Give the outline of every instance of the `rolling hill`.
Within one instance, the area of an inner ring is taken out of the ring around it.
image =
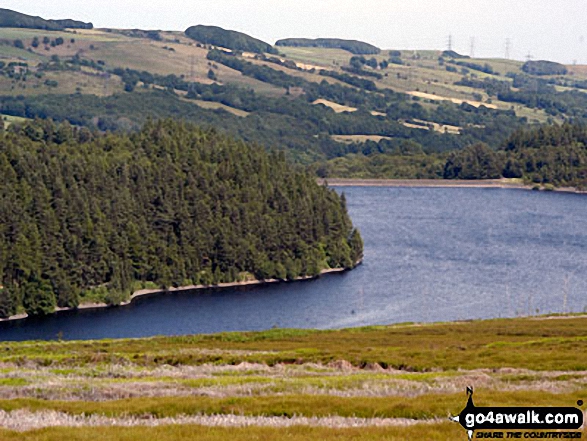
[[[19,28],[44,29],[45,30],[63,30],[62,26],[56,23],[44,19],[40,17],[35,17],[31,16],[7,9],[2,8],[0,11],[0,27]]]
[[[214,45],[237,51],[246,51],[256,53],[264,53],[264,52],[276,54],[277,52],[271,45],[248,35],[237,31],[227,30],[217,26],[196,25],[189,28],[184,32],[187,36],[204,44]]]
[[[9,28],[23,28],[49,30],[62,30],[66,28],[71,28],[92,29],[93,25],[90,23],[86,23],[70,19],[52,20],[47,20],[40,17],[37,17],[24,14],[8,9],[0,8],[0,27]]]
[[[183,32],[106,29],[71,29],[61,30],[0,28],[0,112],[18,118],[48,117],[97,130],[137,130],[148,116],[182,118],[203,125],[213,126],[240,138],[284,151],[293,161],[308,165],[321,176],[442,178],[447,152],[482,142],[494,149],[501,147],[515,130],[543,124],[587,119],[587,69],[568,65],[566,75],[534,75],[522,61],[458,57],[442,51],[409,51],[387,50],[361,56],[341,47],[344,40],[324,39],[332,47],[271,45],[244,34],[215,27],[195,26]]]

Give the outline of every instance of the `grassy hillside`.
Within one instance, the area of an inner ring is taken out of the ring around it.
[[[93,425],[128,425],[99,430],[104,439],[137,439],[157,433],[157,439],[179,439],[187,433],[207,439],[343,439],[459,439],[466,436],[461,427],[446,420],[446,415],[459,413],[466,403],[465,386],[474,386],[477,406],[575,406],[578,399],[585,397],[585,361],[580,356],[586,349],[587,318],[583,316],[565,317],[537,317],[437,324],[406,324],[331,331],[291,330],[125,340],[2,343],[0,381],[0,419],[4,426],[21,432],[1,431],[2,439],[87,439]],[[60,427],[41,430],[50,421]],[[164,426],[148,429],[144,426],[157,424]]]
[[[64,37],[75,38],[75,43],[57,47],[44,47],[32,48],[32,53],[25,50],[10,52],[7,45],[0,47],[0,55],[5,59],[19,59],[35,61],[57,55],[62,57],[73,56],[78,52],[82,58],[95,61],[102,60],[110,67],[127,67],[139,70],[147,69],[153,73],[183,75],[195,81],[206,82],[209,66],[206,58],[207,50],[196,46],[196,42],[167,33],[162,33],[162,42],[147,39],[125,37],[113,32],[78,30],[75,35],[68,33]],[[403,64],[389,63],[387,67],[378,71],[383,77],[375,82],[379,87],[404,92],[422,92],[444,98],[453,98],[465,101],[480,101],[487,104],[489,97],[485,92],[468,87],[454,85],[464,76],[460,71],[450,72],[437,61],[442,53],[431,51],[403,51],[400,58]],[[351,56],[346,50],[315,47],[282,47],[278,49],[302,68],[329,69],[339,70],[343,65],[348,65]],[[277,93],[270,88],[222,66],[218,66],[219,71],[217,75],[220,81],[245,87],[252,87],[263,93]],[[511,81],[504,76],[509,72],[522,73],[523,63],[509,60],[473,60],[469,61],[492,65],[503,81]],[[0,39],[10,40],[21,39],[27,50],[34,36],[42,38],[41,31],[15,31],[6,29],[0,31]],[[546,121],[546,114],[539,109],[529,109],[514,103],[515,110],[538,121]],[[503,109],[509,109],[513,104],[492,99],[492,104]],[[389,59],[388,50],[373,57],[379,62]],[[59,33],[45,33],[52,40],[64,36]],[[303,70],[288,70],[291,75],[298,76],[303,74]],[[482,72],[472,72],[480,78],[493,77]],[[434,99],[423,100],[426,104]]]
[[[184,75],[195,81],[205,82],[209,67],[206,59],[207,49],[196,46],[195,42],[170,33],[161,33],[162,39],[160,43],[146,38],[125,37],[119,33],[96,30],[91,31],[79,30],[73,35],[69,31],[64,37],[62,33],[4,29],[0,31],[0,40],[22,39],[26,50],[35,36],[42,38],[46,35],[51,39],[68,37],[76,40],[75,44],[56,47],[38,47],[16,53],[9,52],[6,45],[0,47],[0,57],[7,60],[18,59],[38,61],[39,57],[48,59],[53,55],[72,56],[78,53],[84,58],[96,61],[101,60],[111,67],[127,67],[140,70],[148,69],[154,73]],[[375,83],[383,89],[387,88],[401,92],[416,91],[446,98],[456,98],[465,101],[481,101],[487,104],[488,94],[473,88],[454,85],[463,77],[461,66],[454,72],[447,71],[445,66],[439,64],[440,51],[403,51],[398,59],[402,64],[389,63],[387,67],[378,71],[383,77]],[[346,50],[317,47],[292,47],[280,46],[279,50],[295,63],[307,68],[339,69],[348,64],[351,56]],[[523,63],[510,60],[468,59],[470,63],[489,64],[502,81],[512,81],[504,76],[508,73],[522,73]],[[256,84],[219,66],[219,77],[221,81],[246,87]],[[383,51],[374,57],[378,63],[390,58],[388,51]],[[482,79],[497,76],[469,70],[469,74]],[[493,104],[499,108],[510,108],[512,104],[493,99]],[[573,74],[576,80],[587,80],[587,74]],[[288,71],[293,76],[302,75],[305,69]],[[539,108],[535,116],[536,120],[545,119]],[[206,44],[223,45],[202,40]],[[517,106],[517,110],[522,111],[523,106]],[[243,46],[240,50],[247,51]]]
[[[7,28],[0,29],[0,96],[1,110],[14,116],[31,118],[47,116],[100,129],[126,129],[142,125],[145,109],[158,117],[187,118],[197,123],[218,125],[225,131],[268,147],[286,150],[291,159],[335,173],[346,168],[337,166],[342,162],[363,170],[359,174],[364,177],[442,177],[442,170],[427,165],[438,162],[436,157],[425,157],[419,172],[406,152],[422,152],[427,155],[465,147],[481,142],[498,149],[515,130],[530,125],[586,119],[587,115],[587,70],[577,66],[569,67],[566,75],[532,75],[524,70],[524,64],[513,60],[459,58],[440,51],[405,51],[385,50],[376,54],[356,55],[340,48],[278,46],[279,56],[266,44],[250,37],[215,28],[193,27],[193,31],[204,32],[195,40],[180,32],[105,29],[55,31]],[[47,95],[54,97],[54,103],[93,101],[96,96],[126,104],[111,109],[106,101],[98,106],[88,105],[82,115],[79,107],[50,105]],[[162,90],[169,92],[159,107],[134,107],[137,102],[154,100],[140,97]],[[235,50],[212,56],[211,45]],[[8,102],[18,96],[26,97],[20,107]],[[218,123],[225,110],[230,116],[225,123]]]

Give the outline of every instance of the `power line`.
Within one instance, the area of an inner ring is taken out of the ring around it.
[[[473,58],[474,58],[475,48],[475,37],[471,37],[470,40],[470,57]]]
[[[453,39],[452,35],[451,33],[448,37],[448,41],[447,48],[448,46],[448,51],[452,51]]]

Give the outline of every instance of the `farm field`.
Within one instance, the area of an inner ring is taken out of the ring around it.
[[[244,117],[248,116],[249,114],[248,112],[225,105],[221,103],[207,101],[199,100],[193,100],[193,102],[200,107],[208,109],[222,109],[237,116]]]
[[[207,58],[208,48],[188,38],[181,32],[160,31],[158,41],[127,30],[105,29],[54,31],[2,28],[0,32],[0,61],[26,63],[35,72],[39,63],[47,63],[56,58],[63,60],[73,57],[102,65],[105,70],[119,68],[150,72],[159,75],[173,75],[204,84],[209,84],[209,70],[213,71],[218,85],[232,85],[253,90],[258,94],[271,97],[283,97],[286,93],[285,89],[241,73],[220,63],[211,63]],[[447,66],[439,61],[442,51],[401,51],[401,64],[390,63],[386,68],[375,70],[382,78],[373,80],[377,87],[411,95],[426,108],[434,108],[441,101],[451,101],[459,105],[464,102],[472,105],[504,110],[513,109],[518,117],[527,117],[529,122],[563,121],[562,117],[549,115],[542,110],[531,109],[523,105],[503,102],[479,89],[455,84],[463,78],[462,68],[447,72]],[[42,77],[22,81],[18,78],[0,78],[0,94],[15,95],[71,94],[76,93],[101,96],[123,93],[123,84],[118,76],[111,77],[106,85],[99,71],[85,69],[80,71],[53,71]],[[279,46],[280,59],[293,61],[303,68],[296,70],[254,58],[250,53],[243,54],[243,59],[257,66],[262,66],[314,83],[326,82],[335,85],[346,85],[339,80],[331,77],[318,75],[320,69],[343,72],[342,68],[348,65],[353,54],[341,49],[286,47]],[[513,81],[505,75],[521,72],[522,62],[502,59],[473,59],[465,62],[490,66],[496,75],[475,71],[470,76],[482,80],[487,78],[508,82]],[[580,66],[571,66],[570,71],[574,80],[587,80],[587,72]],[[31,47],[34,37],[41,41],[46,37],[51,41],[62,38],[64,43],[56,46],[42,43],[36,48]],[[379,62],[389,59],[388,49],[373,57]],[[17,39],[23,42],[24,48],[18,48],[13,44]],[[339,111],[345,107],[329,106]]]
[[[0,439],[13,440],[90,439],[98,426],[102,439],[181,439],[187,435],[201,439],[412,439],[457,439],[466,435],[460,426],[446,420],[447,415],[458,414],[466,402],[465,387],[474,386],[477,406],[572,406],[587,395],[587,362],[581,355],[587,348],[587,315],[576,315],[430,324],[405,324],[330,331],[287,330],[141,339],[92,341],[2,342],[0,351]]]
[[[206,58],[207,50],[197,46],[192,40],[170,32],[163,32],[163,41],[154,41],[147,38],[128,37],[113,30],[100,30],[50,31],[31,29],[22,29],[0,28],[0,60],[20,62],[26,62],[32,66],[48,61],[55,56],[62,58],[77,56],[83,59],[101,63],[107,68],[127,68],[162,75],[171,75],[184,76],[198,82],[207,83],[207,73],[210,67]],[[245,87],[249,87],[258,92],[272,96],[280,96],[284,93],[282,89],[242,75],[238,72],[222,65],[215,65],[215,69],[221,82],[235,82]],[[21,84],[0,85],[0,93],[9,94],[32,94],[55,93],[68,94],[76,92],[70,85],[71,81],[80,82],[87,82],[87,78],[80,78],[85,72],[72,72],[76,79],[63,79],[58,86],[50,89],[38,87],[28,91],[24,91]],[[61,37],[66,43],[55,47],[41,44],[38,48],[30,48],[31,42],[36,37],[41,40],[47,36],[51,41]],[[29,49],[19,49],[13,46],[12,41],[19,39]],[[103,95],[91,87],[81,93]],[[55,72],[54,76],[62,77],[65,72]],[[122,92],[122,87],[113,89],[112,92]]]
[[[312,173],[334,177],[359,178],[438,178],[453,175],[444,169],[445,153],[483,144],[497,152],[516,131],[533,129],[540,125],[562,124],[583,118],[586,104],[587,72],[582,66],[559,66],[559,74],[534,75],[523,61],[494,58],[476,58],[440,50],[404,50],[384,49],[374,55],[358,55],[356,50],[309,47],[262,46],[267,53],[257,53],[252,48],[241,50],[227,41],[214,45],[189,38],[185,32],[132,29],[103,29],[54,31],[0,28],[0,103],[4,114],[33,119],[49,118],[100,131],[138,129],[145,121],[146,108],[151,117],[180,119],[221,128],[229,134],[271,149],[283,149],[291,160],[312,167]],[[539,178],[529,162],[510,162],[497,154],[497,169],[488,171],[490,176],[525,176],[527,181],[570,185],[563,172]],[[421,162],[409,157],[412,153],[423,154]],[[470,171],[459,171],[464,175],[471,177]]]

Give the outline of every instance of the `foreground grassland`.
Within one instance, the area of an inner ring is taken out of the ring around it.
[[[0,343],[0,428],[0,439],[21,440],[93,439],[99,430],[100,439],[248,439],[454,439],[463,435],[459,426],[446,421],[446,415],[458,413],[465,405],[465,386],[475,386],[477,405],[517,406],[530,404],[541,406],[571,406],[587,396],[587,316],[508,319],[423,325],[408,324],[328,331],[292,330],[124,340]]]
[[[153,428],[102,428],[98,431],[94,428],[71,429],[67,428],[46,429],[24,433],[0,431],[0,439],[8,441],[60,441],[66,439],[72,441],[94,441],[98,435],[101,441],[112,441],[116,440],[135,441],[155,440],[166,441],[198,440],[223,441],[280,440],[303,441],[310,439],[328,440],[344,440],[367,441],[376,439],[385,440],[431,440],[466,439],[464,431],[455,425],[447,422],[436,426],[400,428],[395,427],[387,428],[363,428],[339,429],[308,427],[298,427],[283,429],[261,427],[237,428],[226,428],[194,426],[172,426]]]

